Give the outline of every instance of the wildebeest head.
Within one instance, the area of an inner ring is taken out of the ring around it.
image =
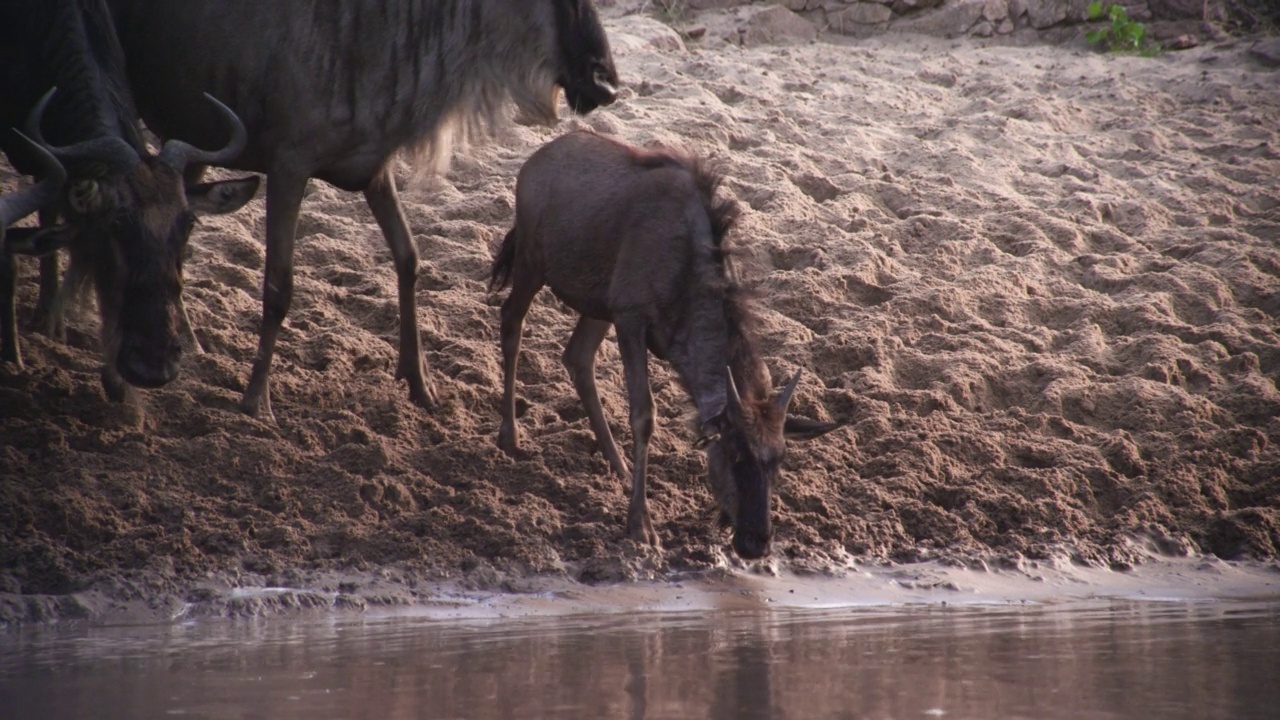
[[[103,357],[129,384],[146,388],[162,387],[177,376],[182,350],[179,342],[183,255],[197,213],[226,213],[242,207],[256,192],[259,181],[257,177],[184,187],[183,172],[186,164],[227,162],[240,152],[245,142],[245,129],[233,112],[210,97],[233,129],[229,145],[215,152],[201,151],[179,141],[168,141],[157,156],[140,153],[120,137],[105,136],[66,147],[50,147],[40,135],[40,121],[54,90],[50,90],[32,112],[27,132],[64,166],[73,170],[62,186],[59,204],[65,223],[29,234],[20,242],[6,241],[6,251],[39,255],[67,246],[71,255],[70,276],[91,278],[95,284],[102,324]]]
[[[732,548],[743,559],[756,559],[768,556],[773,534],[770,509],[773,490],[778,482],[787,439],[804,440],[818,437],[840,427],[840,423],[823,423],[787,417],[788,404],[801,376],[799,371],[776,398],[740,397],[731,372],[727,375],[726,410],[703,427],[704,436],[699,442],[707,449],[709,482],[719,504],[721,525],[733,527]]]
[[[608,41],[597,11],[592,0],[555,0],[556,25],[560,54],[556,82],[564,89],[569,106],[576,112],[586,114],[599,106],[608,105],[616,100],[618,80]]]

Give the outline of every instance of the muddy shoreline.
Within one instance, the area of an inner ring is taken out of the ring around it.
[[[757,577],[728,560],[688,423],[689,406],[666,366],[651,366],[659,426],[653,440],[650,506],[664,549],[641,548],[623,537],[627,489],[601,459],[558,356],[575,318],[546,293],[535,302],[526,331],[519,400],[527,457],[513,461],[495,447],[500,389],[497,298],[484,290],[492,249],[510,226],[515,171],[536,147],[571,127],[693,148],[723,165],[727,191],[747,209],[737,231],[746,276],[760,292],[762,344],[774,379],[807,370],[793,405],[798,414],[848,427],[790,451],[775,502],[777,537],[772,575],[795,577],[940,562],[989,568],[965,578],[1033,576],[1030,562],[1135,577],[1164,562],[1255,568],[1264,591],[1280,545],[1280,74],[1250,58],[1247,39],[1149,58],[1102,55],[1080,46],[988,47],[976,42],[892,36],[855,43],[699,48],[647,16],[609,18],[626,84],[619,104],[553,129],[512,126],[460,156],[438,184],[414,185],[412,168],[401,168],[407,214],[422,256],[419,323],[440,406],[427,412],[410,404],[395,372],[397,299],[391,260],[360,197],[313,183],[300,218],[295,302],[279,343],[273,381],[274,426],[237,411],[256,345],[263,262],[263,201],[233,215],[205,220],[192,237],[185,298],[206,354],[186,358],[181,379],[127,407],[106,403],[99,384],[93,308],[74,310],[66,344],[24,332],[25,369],[0,368],[0,618],[5,622],[81,617],[168,617],[186,603],[233,615],[233,588],[294,587],[282,608],[372,604],[338,580],[428,606],[440,587],[487,593],[557,583],[584,591],[684,578]],[[607,340],[599,358],[599,386],[615,438],[630,447],[617,349]],[[24,323],[35,302],[35,265],[21,267],[19,305]],[[1186,588],[1213,579],[1190,573]]]
[[[1256,561],[1230,562],[1212,558],[1152,558],[1127,570],[1078,566],[1065,557],[1042,562],[1006,558],[902,564],[889,562],[858,564],[837,571],[797,574],[760,564],[747,568],[700,571],[665,578],[645,577],[622,583],[583,583],[565,575],[508,575],[488,569],[468,573],[452,581],[426,581],[397,567],[371,572],[292,572],[286,576],[212,575],[179,592],[137,579],[107,583],[70,595],[20,595],[0,593],[0,628],[37,623],[116,625],[278,617],[297,618],[337,613],[452,619],[494,619],[608,613],[813,609],[867,609],[909,606],[989,607],[1039,605],[1072,607],[1119,601],[1180,603],[1280,600],[1280,563]]]

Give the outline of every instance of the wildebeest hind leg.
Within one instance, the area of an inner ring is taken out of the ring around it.
[[[269,174],[266,201],[267,246],[263,298],[263,313],[258,351],[241,407],[247,414],[274,422],[270,399],[269,375],[276,341],[282,324],[291,304],[293,281],[292,275],[294,242],[301,202],[308,178],[276,172]]]
[[[630,473],[619,453],[604,415],[595,380],[595,356],[611,325],[604,321],[582,317],[575,328],[562,356],[562,360],[569,373],[579,397],[587,412],[590,424],[602,452],[615,472],[623,479],[630,478]]]
[[[647,358],[644,323],[618,319],[615,323],[620,354],[623,364],[630,408],[630,419],[634,445],[633,456],[632,489],[628,514],[628,534],[635,540],[659,547],[660,543],[657,535],[653,528],[647,508],[646,492],[646,478],[648,447],[653,427],[654,405],[648,379]]]
[[[524,319],[532,301],[543,284],[541,278],[535,277],[533,272],[527,271],[514,275],[511,292],[501,307],[501,324],[500,335],[503,358],[503,385],[502,418],[498,438],[498,446],[509,455],[516,456],[519,449],[519,433],[515,415],[515,385]]]
[[[436,401],[435,389],[427,382],[416,315],[416,283],[418,272],[418,254],[400,204],[393,175],[388,167],[384,169],[365,191],[366,200],[385,237],[393,256],[398,280],[400,315],[400,355],[396,377],[408,381],[411,401],[421,406],[432,406]]]

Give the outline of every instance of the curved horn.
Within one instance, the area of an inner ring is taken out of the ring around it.
[[[173,139],[164,143],[158,159],[180,173],[184,170],[187,164],[195,163],[209,165],[220,165],[225,164],[236,158],[243,150],[247,141],[247,131],[243,123],[233,110],[208,93],[203,96],[213,103],[229,124],[232,136],[226,146],[216,151],[202,150],[180,140]]]
[[[117,136],[106,135],[65,147],[52,146],[44,138],[40,128],[45,110],[57,89],[56,85],[44,95],[32,110],[28,118],[26,129],[31,139],[42,146],[60,162],[66,164],[82,161],[96,161],[105,163],[112,170],[124,172],[131,169],[141,160],[138,152],[123,139]]]
[[[64,167],[48,150],[16,129],[13,131],[31,146],[46,171],[45,177],[33,187],[0,196],[0,237],[9,225],[45,206],[56,202],[67,177]]]
[[[778,397],[776,401],[778,408],[785,413],[788,407],[794,392],[802,376],[803,369],[798,369],[793,377]]]
[[[732,369],[726,366],[726,397],[729,408],[736,412],[741,412],[741,397],[735,383],[733,376]]]

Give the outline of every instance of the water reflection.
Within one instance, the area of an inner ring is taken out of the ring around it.
[[[867,718],[1272,718],[1280,701],[1280,604],[1201,603],[1197,604],[1127,604],[1087,610],[938,608],[827,612],[799,611],[608,615],[562,619],[447,622],[437,620],[337,617],[321,620],[210,622],[172,627],[21,630],[0,635],[0,718],[143,718],[173,716],[208,718]]]

